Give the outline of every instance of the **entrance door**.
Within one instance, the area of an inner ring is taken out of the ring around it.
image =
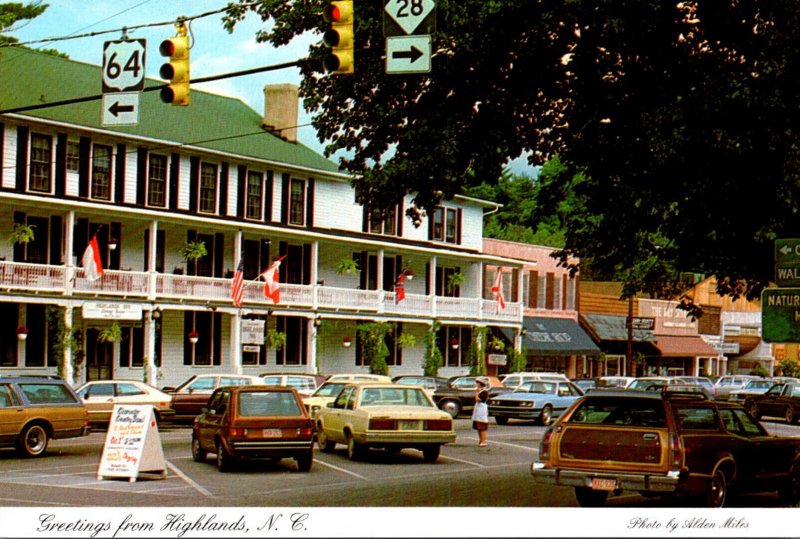
[[[113,379],[113,343],[101,342],[98,338],[99,334],[99,330],[95,329],[88,329],[86,333],[86,363],[87,381],[104,380],[108,380]]]

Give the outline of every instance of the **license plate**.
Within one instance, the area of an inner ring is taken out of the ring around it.
[[[399,430],[419,430],[420,426],[420,422],[412,420],[399,420]]]
[[[281,429],[263,429],[262,433],[263,437],[268,438],[277,438],[282,436],[282,432]]]
[[[591,487],[594,490],[603,490],[610,491],[615,490],[616,486],[616,480],[614,479],[596,478],[592,478],[592,482]]]

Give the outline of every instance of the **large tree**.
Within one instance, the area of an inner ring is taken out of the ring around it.
[[[375,207],[411,192],[420,211],[483,181],[497,181],[507,160],[528,151],[536,166],[558,155],[558,170],[541,175],[537,209],[530,219],[559,215],[567,232],[564,253],[590,263],[594,275],[625,279],[628,293],[638,289],[670,296],[675,279],[684,270],[716,275],[725,293],[754,296],[773,275],[773,239],[797,236],[800,189],[800,141],[797,137],[800,93],[800,3],[795,0],[720,0],[715,2],[646,0],[438,0],[432,72],[426,75],[385,75],[383,2],[356,2],[355,75],[323,75],[314,69],[326,49],[321,43],[310,48],[310,61],[302,68],[301,96],[328,151],[349,150],[340,164],[359,176],[354,182],[362,201]],[[263,0],[258,6],[235,8],[226,21],[229,30],[248,8],[275,22],[257,37],[281,46],[299,34],[324,28],[320,12],[327,1]]]
[[[4,34],[4,32],[17,29],[32,19],[40,15],[47,9],[48,5],[43,3],[40,0],[29,4],[15,3],[0,3],[0,45],[18,43],[18,39]]]

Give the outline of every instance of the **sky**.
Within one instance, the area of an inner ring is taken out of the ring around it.
[[[49,7],[41,16],[18,25],[7,34],[25,42],[55,37],[114,31],[95,36],[45,43],[29,44],[33,48],[54,48],[69,55],[70,59],[101,66],[104,42],[123,39],[122,28],[155,23],[168,23],[161,26],[127,30],[130,39],[146,39],[146,77],[160,80],[158,70],[165,59],[158,54],[158,47],[162,40],[175,35],[174,21],[179,17],[191,17],[224,8],[230,0],[90,0],[45,0]],[[278,48],[256,42],[255,35],[259,29],[265,29],[269,26],[251,11],[237,26],[230,35],[222,26],[222,14],[215,14],[192,21],[190,29],[194,39],[190,54],[191,79],[295,61],[306,56],[310,44],[322,39],[319,34],[310,33],[299,37],[286,46]],[[263,113],[263,87],[269,83],[300,83],[299,69],[288,68],[279,70],[203,83],[192,83],[192,88],[238,98],[259,113]],[[310,124],[310,116],[300,107],[298,140],[321,154],[324,148]],[[522,173],[532,172],[523,159],[518,159],[511,164],[512,171]],[[102,85],[98,74],[98,92]]]

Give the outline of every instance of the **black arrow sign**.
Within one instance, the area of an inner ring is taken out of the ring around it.
[[[133,112],[135,110],[133,105],[121,105],[120,102],[114,102],[108,110],[116,117],[120,114],[118,113]]]
[[[392,52],[392,59],[410,59],[410,63],[414,63],[418,59],[423,56],[423,52],[419,49],[412,45],[410,50],[404,50],[396,51]]]

